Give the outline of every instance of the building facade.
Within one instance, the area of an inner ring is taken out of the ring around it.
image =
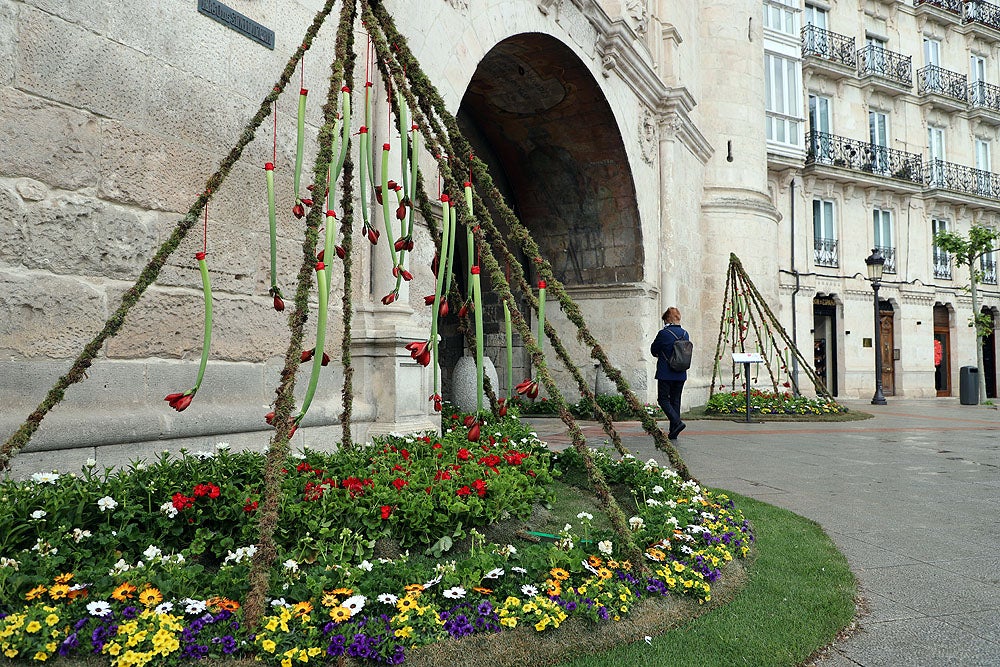
[[[948,0],[817,2],[764,0],[765,68],[768,78],[766,131],[771,194],[782,215],[782,253],[779,268],[783,317],[804,350],[811,348],[815,367],[835,396],[864,397],[874,393],[876,309],[864,259],[877,247],[886,260],[877,313],[881,342],[882,380],[886,395],[917,397],[958,396],[962,366],[976,367],[976,337],[971,323],[970,273],[932,243],[935,232],[948,230],[966,234],[972,224],[996,227],[1000,218],[1000,178],[993,165],[1000,120],[1000,7],[987,2]],[[995,250],[977,262],[981,311],[996,322],[999,302]],[[982,341],[987,396],[996,397],[996,342],[992,335]]]

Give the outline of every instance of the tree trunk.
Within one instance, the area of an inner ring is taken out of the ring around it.
[[[978,319],[980,309],[977,288],[977,282],[976,273],[974,265],[975,258],[970,254],[969,258],[970,278],[970,287],[972,303],[973,319],[973,324],[976,335],[976,349],[978,384],[978,403],[983,405],[987,400],[985,382],[983,351],[983,336],[979,326]]]

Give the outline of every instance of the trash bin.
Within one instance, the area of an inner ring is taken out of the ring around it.
[[[960,369],[960,404],[965,405],[977,405],[979,401],[978,391],[979,389],[978,368],[973,366],[962,366]]]

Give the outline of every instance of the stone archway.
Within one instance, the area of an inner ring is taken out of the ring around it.
[[[457,115],[462,132],[469,138],[479,157],[489,165],[500,190],[552,264],[556,277],[572,290],[643,281],[644,254],[635,186],[620,129],[602,89],[584,64],[570,48],[547,34],[525,33],[505,39],[483,56],[470,82]],[[497,301],[486,301],[484,314],[487,351],[495,361],[503,383],[503,312]],[[447,385],[449,371],[462,353],[462,342],[455,325],[443,327],[442,371]],[[520,350],[515,353],[515,382],[528,375],[527,362]],[[532,258],[519,257],[530,280],[535,280]],[[467,266],[464,245],[458,243],[458,266]],[[460,287],[464,290],[464,276],[456,273]]]

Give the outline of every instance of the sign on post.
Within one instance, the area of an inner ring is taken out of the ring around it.
[[[732,357],[734,363],[741,363],[744,365],[745,385],[746,407],[746,412],[745,423],[751,423],[750,415],[751,411],[750,402],[750,365],[756,363],[763,363],[764,359],[762,353],[750,352],[733,352]]]

